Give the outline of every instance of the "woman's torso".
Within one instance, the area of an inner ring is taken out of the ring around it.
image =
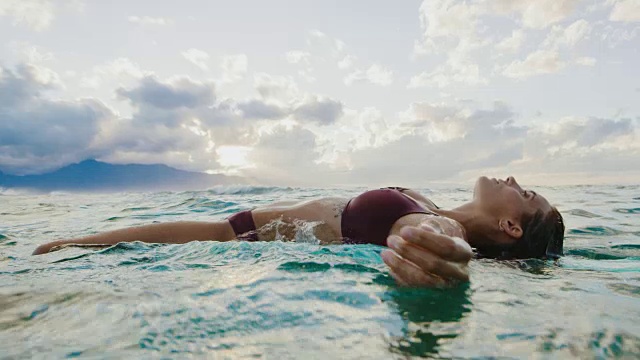
[[[431,201],[418,194],[423,199],[419,200],[405,193],[416,194],[413,190],[398,188],[392,189],[388,188],[368,191],[351,199],[341,198],[322,198],[293,204],[289,203],[278,203],[265,208],[254,209],[252,213],[258,232],[259,239],[265,241],[277,239],[288,240],[294,240],[304,228],[307,232],[311,226],[314,235],[322,244],[341,243],[374,243],[380,245],[386,245],[386,238],[389,234],[396,233],[404,226],[416,226],[426,221],[433,219],[433,223],[437,228],[440,221],[434,220],[437,216],[433,211],[438,208]],[[354,226],[348,222],[355,219],[359,222]]]

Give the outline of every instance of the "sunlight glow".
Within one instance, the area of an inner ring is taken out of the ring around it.
[[[221,166],[230,170],[234,170],[252,167],[252,164],[247,160],[247,156],[251,149],[250,147],[242,146],[221,146],[216,149],[216,153],[218,156],[218,162]]]

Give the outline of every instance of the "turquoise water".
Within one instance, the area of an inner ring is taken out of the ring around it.
[[[183,245],[123,244],[100,250],[70,248],[38,257],[29,256],[36,246],[47,241],[157,221],[221,219],[234,212],[278,200],[355,195],[363,189],[316,189],[229,187],[197,192],[176,192],[80,195],[60,193],[37,195],[5,191],[0,193],[0,358],[183,358],[187,357],[308,359],[319,358],[361,359],[422,357],[433,358],[636,358],[640,356],[640,186],[533,187],[561,208],[567,227],[565,246],[566,256],[557,261],[502,262],[490,260],[474,260],[471,265],[471,283],[448,290],[406,289],[396,287],[379,256],[380,247],[359,245],[319,246],[311,234],[301,234],[299,243],[195,242]],[[422,190],[440,206],[451,207],[470,199],[470,189],[441,186]]]

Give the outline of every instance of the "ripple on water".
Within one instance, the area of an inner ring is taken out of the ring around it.
[[[601,216],[597,214],[584,210],[580,209],[572,209],[566,212],[568,214],[581,217],[592,218],[600,218]]]
[[[10,237],[6,235],[0,233],[0,246],[13,246],[17,244],[17,241],[13,240],[10,240]]]
[[[573,336],[567,337],[561,330],[554,330],[540,338],[539,350],[548,353],[554,351],[564,352],[568,350],[567,357],[584,358],[609,358],[614,357],[635,358],[640,355],[640,339],[637,337],[628,333],[608,330],[603,330],[577,337]]]
[[[585,235],[606,236],[612,236],[622,234],[623,232],[618,230],[611,227],[601,226],[590,226],[586,227],[571,229],[568,233],[572,235]]]
[[[615,212],[625,214],[640,214],[640,208],[616,208],[612,210]]]
[[[625,283],[615,283],[611,284],[607,284],[607,287],[618,294],[640,298],[640,286],[633,285]]]

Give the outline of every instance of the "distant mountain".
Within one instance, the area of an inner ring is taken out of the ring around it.
[[[93,160],[87,160],[80,163],[69,165],[53,172],[39,175],[33,175],[17,176],[0,173],[0,187],[9,188],[24,188],[43,191],[65,190],[78,191],[100,191],[147,190],[151,191],[166,190],[201,190],[217,185],[242,184],[249,183],[245,178],[178,170],[165,165],[142,165],[138,164],[120,165],[115,165]]]

